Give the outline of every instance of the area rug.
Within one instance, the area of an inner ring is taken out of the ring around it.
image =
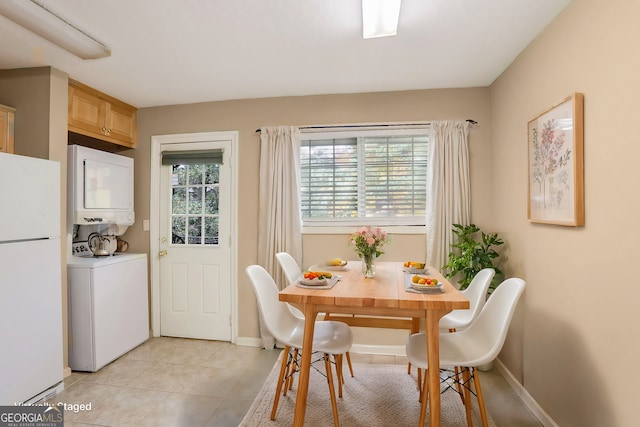
[[[420,404],[418,400],[416,369],[412,369],[412,374],[408,376],[406,365],[353,364],[355,377],[350,377],[345,369],[345,381],[342,399],[338,398],[338,410],[340,425],[346,427],[390,427],[417,426],[419,419]],[[288,427],[292,425],[298,379],[286,396],[281,396],[275,421],[270,421],[270,416],[280,363],[277,362],[240,425],[242,427],[266,426],[275,427]],[[321,427],[334,425],[328,387],[326,378],[312,368],[311,373],[305,417],[305,426]],[[453,390],[446,390],[441,396],[441,426],[467,427],[465,410],[458,395]],[[473,408],[473,426],[482,426],[476,398],[472,396]],[[429,426],[429,409],[427,409],[426,425]],[[493,421],[489,416],[489,426],[496,427]]]

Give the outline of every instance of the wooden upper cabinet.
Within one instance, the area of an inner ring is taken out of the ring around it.
[[[0,152],[10,153],[14,153],[14,119],[15,109],[0,104]]]
[[[136,108],[132,106],[73,80],[69,80],[69,96],[68,131],[131,148],[137,145]]]

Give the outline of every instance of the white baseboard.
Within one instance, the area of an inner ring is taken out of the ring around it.
[[[240,346],[257,347],[261,347],[263,346],[263,342],[260,338],[244,337],[237,337],[235,343],[235,344]]]
[[[545,427],[560,427],[544,410],[535,400],[506,367],[498,358],[494,361],[496,367],[506,380],[511,386],[524,403],[533,413]]]
[[[23,403],[24,406],[40,405],[44,402],[53,398],[64,390],[64,384],[62,381],[41,392]],[[19,423],[15,424],[9,423],[9,425],[23,425]]]

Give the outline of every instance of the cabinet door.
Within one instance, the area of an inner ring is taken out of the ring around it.
[[[135,140],[136,125],[135,127],[136,116],[135,111],[113,104],[109,104],[105,123],[107,136],[114,138],[130,146],[134,144]]]
[[[0,152],[14,153],[14,136],[13,125],[14,115],[13,111],[9,111],[4,109],[5,108],[0,108]]]
[[[70,126],[98,134],[104,135],[106,111],[108,106],[107,102],[91,94],[78,90],[73,87],[69,87],[69,113],[68,122]]]
[[[7,131],[8,125],[7,127],[8,112],[0,110],[0,152],[7,152]]]
[[[72,132],[99,140],[131,148],[137,144],[136,108],[82,84],[70,80],[69,89],[68,129]]]

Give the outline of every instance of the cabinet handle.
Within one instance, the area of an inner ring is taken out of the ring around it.
[[[111,133],[111,129],[107,129],[107,132],[110,133]]]
[[[104,127],[102,127],[102,131],[105,132],[106,132],[107,129]]]

